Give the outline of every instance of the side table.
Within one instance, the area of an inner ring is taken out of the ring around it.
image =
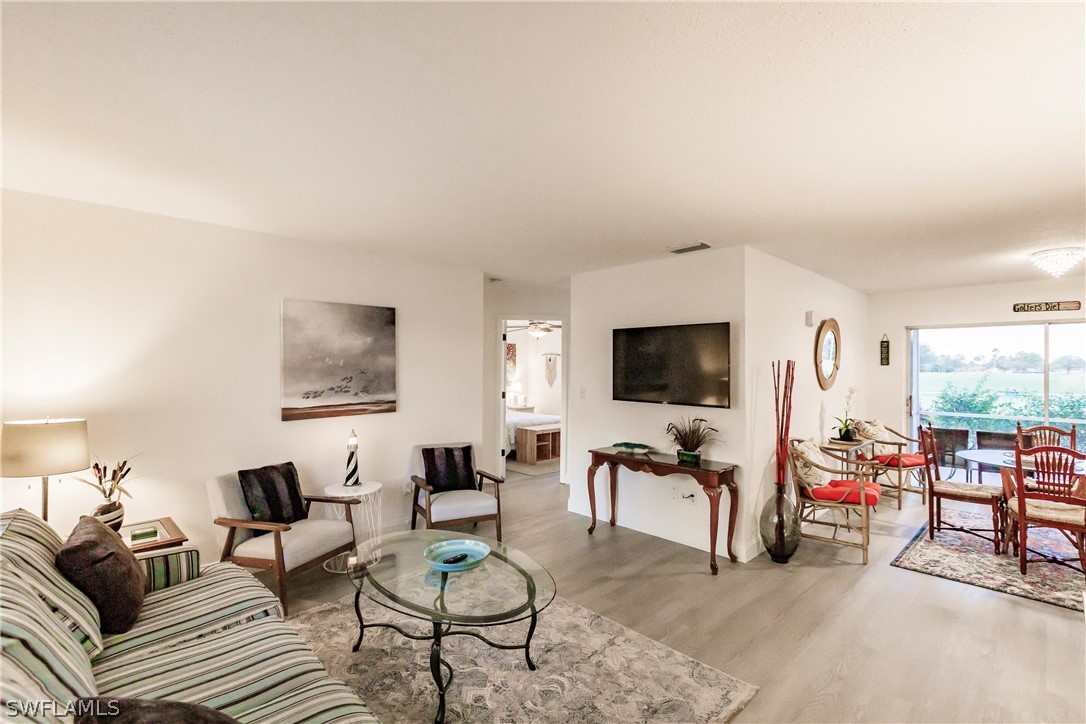
[[[323,490],[327,497],[360,498],[361,502],[352,511],[355,543],[360,560],[372,560],[375,554],[370,542],[380,536],[382,525],[381,483],[377,481],[365,481],[359,485],[349,486],[338,484],[328,486]],[[344,553],[323,563],[325,571],[337,573],[347,573],[347,561],[350,554]],[[341,521],[345,516],[338,505],[335,510],[335,514]]]
[[[119,532],[124,542],[134,553],[138,553],[163,549],[180,546],[189,540],[169,516],[162,518],[128,524],[121,527]],[[132,536],[133,532],[146,530],[154,528],[156,534],[152,537],[142,538],[133,543]]]

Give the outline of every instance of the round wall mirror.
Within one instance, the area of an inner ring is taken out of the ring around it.
[[[823,321],[819,328],[815,346],[814,359],[817,377],[821,388],[828,391],[833,385],[840,367],[840,355],[841,341],[839,325],[835,319],[830,318]]]

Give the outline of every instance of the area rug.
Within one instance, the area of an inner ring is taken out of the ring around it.
[[[443,656],[453,668],[454,678],[447,694],[446,722],[701,722],[729,720],[753,697],[758,688],[695,660],[559,596],[540,615],[531,650],[537,671],[529,671],[521,651],[497,650],[471,637],[455,636],[443,642]],[[350,652],[358,631],[352,596],[287,620],[305,638],[332,675],[352,687],[383,722],[432,722],[437,708],[437,692],[429,670],[429,642],[415,642],[390,629],[368,629],[359,653]],[[367,622],[394,622],[415,633],[428,633],[428,624],[396,614],[362,597],[362,610]],[[483,634],[501,643],[523,643],[528,623],[522,622],[487,629]]]
[[[890,565],[1080,611],[1083,611],[1083,593],[1086,589],[1086,577],[1081,573],[1057,564],[1029,562],[1025,577],[1019,572],[1019,559],[1009,552],[1005,555],[995,556],[991,543],[973,535],[945,529],[936,532],[934,541],[930,540],[926,523]],[[1047,529],[1030,529],[1029,547],[1044,554],[1065,557],[1075,556],[1075,550],[1058,531]],[[949,508],[944,508],[943,521],[958,526],[982,528],[991,526],[990,515]]]
[[[556,459],[531,465],[511,460],[506,461],[506,470],[533,477],[538,477],[557,473],[560,469],[560,460]]]

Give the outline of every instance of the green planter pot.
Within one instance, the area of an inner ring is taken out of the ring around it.
[[[688,451],[680,449],[677,452],[678,462],[682,464],[699,465],[701,461],[701,451]]]

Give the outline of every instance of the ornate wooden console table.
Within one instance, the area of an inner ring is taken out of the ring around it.
[[[660,476],[683,474],[694,477],[710,500],[710,566],[713,576],[718,573],[716,554],[720,497],[723,487],[728,487],[730,504],[727,537],[727,548],[730,561],[738,560],[733,552],[732,543],[738,507],[738,491],[733,475],[736,465],[704,459],[697,465],[679,463],[675,455],[660,453],[633,454],[612,448],[591,449],[592,461],[587,473],[588,491],[592,520],[587,533],[592,534],[596,525],[596,510],[594,480],[597,470],[604,464],[609,465],[611,512],[609,524],[614,527],[616,521],[618,469],[620,465],[636,472],[645,472]]]

